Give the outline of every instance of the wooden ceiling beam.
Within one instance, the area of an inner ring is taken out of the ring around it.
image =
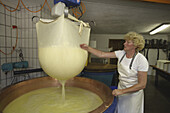
[[[137,1],[141,1],[152,2],[159,3],[170,4],[170,0],[135,0]]]

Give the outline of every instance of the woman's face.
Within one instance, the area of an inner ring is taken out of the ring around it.
[[[125,40],[124,46],[124,50],[127,52],[128,51],[135,50],[136,46],[135,48],[134,44],[132,40]]]

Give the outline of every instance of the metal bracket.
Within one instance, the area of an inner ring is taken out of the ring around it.
[[[32,22],[36,24],[40,19],[41,18],[37,16],[33,16],[32,18]]]
[[[68,7],[65,7],[64,13],[64,17],[67,18],[68,18],[68,14],[69,12]]]

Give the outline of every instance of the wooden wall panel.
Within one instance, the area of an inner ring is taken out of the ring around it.
[[[135,0],[137,1],[141,1],[154,2],[159,3],[170,4],[170,0]]]

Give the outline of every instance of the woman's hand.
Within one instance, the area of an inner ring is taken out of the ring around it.
[[[112,95],[116,96],[121,95],[123,94],[123,90],[121,89],[116,89],[112,91]]]
[[[80,47],[85,50],[88,50],[88,45],[84,44],[80,44]]]

